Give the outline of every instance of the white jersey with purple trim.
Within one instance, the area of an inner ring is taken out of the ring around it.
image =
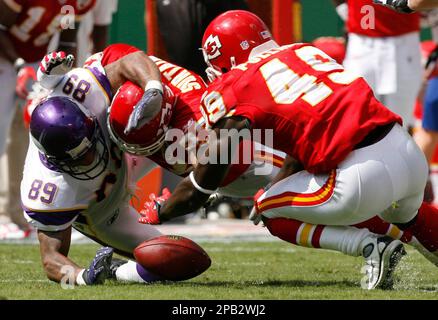
[[[62,96],[71,98],[87,109],[96,117],[104,136],[109,152],[109,162],[105,171],[97,177],[91,180],[78,180],[48,164],[31,139],[26,160],[21,188],[21,197],[25,216],[29,222],[39,230],[50,231],[61,231],[72,225],[80,231],[93,238],[124,250],[130,249],[132,245],[126,246],[123,239],[129,230],[122,232],[118,230],[119,239],[114,239],[114,230],[111,235],[107,228],[119,217],[126,214],[133,215],[132,209],[129,205],[129,200],[134,192],[137,181],[155,166],[150,160],[125,154],[112,144],[108,134],[106,123],[106,112],[111,99],[110,85],[103,68],[96,63],[91,67],[74,69],[67,73],[62,80],[52,91],[49,96]],[[144,229],[133,233],[147,235]],[[132,244],[138,241],[134,238]]]

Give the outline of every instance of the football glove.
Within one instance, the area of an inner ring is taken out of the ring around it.
[[[373,0],[374,3],[388,7],[398,12],[403,13],[411,13],[415,11],[411,9],[410,9],[408,5],[408,0]]]
[[[105,280],[111,276],[110,266],[112,261],[113,249],[109,247],[103,247],[96,252],[96,255],[88,268],[83,271],[82,275],[83,279],[86,285],[90,285],[103,284]]]
[[[28,95],[27,98],[26,102],[23,108],[23,117],[24,123],[26,128],[29,128],[31,116],[33,111],[39,103],[41,103],[50,93],[50,91],[42,87],[39,83],[40,82],[36,82],[32,85],[32,89]]]
[[[254,205],[250,213],[249,218],[253,223],[254,225],[258,225],[260,222],[262,218],[262,216],[258,211],[257,213],[256,203],[259,198],[265,193],[267,189],[259,189],[259,191],[255,194],[253,198],[254,202]]]
[[[58,83],[62,81],[63,77],[67,72],[71,70],[74,64],[75,59],[73,55],[66,56],[65,52],[62,51],[58,52],[53,52],[46,55],[41,61],[38,69],[37,76],[38,80],[44,88],[49,89],[53,89]]]
[[[146,224],[156,225],[161,224],[160,215],[160,209],[163,203],[169,199],[171,194],[168,188],[164,188],[160,197],[158,197],[152,193],[149,197],[150,201],[148,201],[144,204],[144,208],[138,213],[142,216],[138,219],[139,223]]]
[[[154,87],[146,90],[143,95],[141,99],[135,106],[129,118],[128,123],[125,128],[124,133],[128,135],[131,131],[136,130],[141,128],[157,115],[160,110],[161,110],[163,98],[163,90]]]
[[[66,56],[66,53],[62,51],[58,52],[52,52],[48,54],[44,57],[40,63],[39,67],[39,71],[47,75],[62,75],[71,70],[73,66],[74,60],[74,56],[70,54],[70,55]]]
[[[29,94],[29,92],[28,88],[30,88],[31,84],[37,80],[37,76],[35,71],[32,67],[28,66],[25,66],[20,69],[19,70],[17,74],[16,86],[15,90],[18,97],[24,100],[26,99]]]

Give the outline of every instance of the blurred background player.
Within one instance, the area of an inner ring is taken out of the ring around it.
[[[416,13],[409,15],[405,15],[376,4],[371,0],[333,0],[337,6],[337,11],[346,24],[348,36],[347,50],[344,65],[346,69],[363,76],[372,89],[379,100],[394,112],[402,117],[405,129],[413,125],[412,111],[420,88],[422,76],[420,45],[420,15]]]
[[[117,12],[118,4],[118,0],[96,0],[95,6],[88,12],[81,17],[79,27],[77,33],[77,53],[75,57],[77,66],[82,66],[88,57],[97,52],[102,52],[107,47],[109,40],[109,31],[113,19],[113,15]],[[58,46],[60,33],[56,33],[51,41],[49,48],[49,52],[57,50]]]
[[[424,76],[420,93],[418,97],[415,112],[415,116],[419,119],[419,123],[416,127],[413,136],[419,146],[424,152],[430,166],[430,179],[427,187],[425,191],[425,201],[434,202],[434,194],[438,194],[436,190],[438,183],[434,169],[434,163],[438,142],[438,73],[436,63],[438,56],[438,47],[435,41],[424,41],[422,44],[422,52],[425,69]]]
[[[76,45],[77,29],[81,15],[89,11],[95,4],[95,0],[68,0],[64,1],[22,0],[0,0],[0,41],[2,45],[0,49],[0,85],[2,89],[0,96],[1,103],[0,108],[2,115],[0,119],[0,156],[6,153],[7,139],[10,131],[10,142],[7,150],[8,158],[2,162],[1,176],[6,176],[7,186],[4,191],[5,196],[0,228],[0,239],[11,238],[22,238],[27,236],[29,232],[27,224],[22,218],[20,203],[19,188],[28,140],[28,134],[23,125],[22,112],[16,105],[24,103],[31,86],[36,77],[36,69],[39,62],[47,52],[50,40],[55,33],[62,30],[59,43],[59,49],[69,53],[76,53]],[[11,129],[13,118],[14,122]]]

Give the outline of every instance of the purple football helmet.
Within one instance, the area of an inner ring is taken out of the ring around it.
[[[68,97],[50,97],[39,104],[32,113],[30,124],[30,130],[32,139],[49,164],[62,172],[66,173],[79,180],[90,180],[95,178],[104,172],[109,160],[109,152],[102,133],[96,118],[86,109],[80,106]]]

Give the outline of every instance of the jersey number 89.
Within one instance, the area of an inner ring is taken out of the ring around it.
[[[38,199],[42,202],[46,204],[51,204],[55,198],[58,189],[56,185],[52,183],[45,183],[44,185],[43,181],[39,180],[34,180],[32,184],[28,194],[28,198],[31,200],[38,200]]]

